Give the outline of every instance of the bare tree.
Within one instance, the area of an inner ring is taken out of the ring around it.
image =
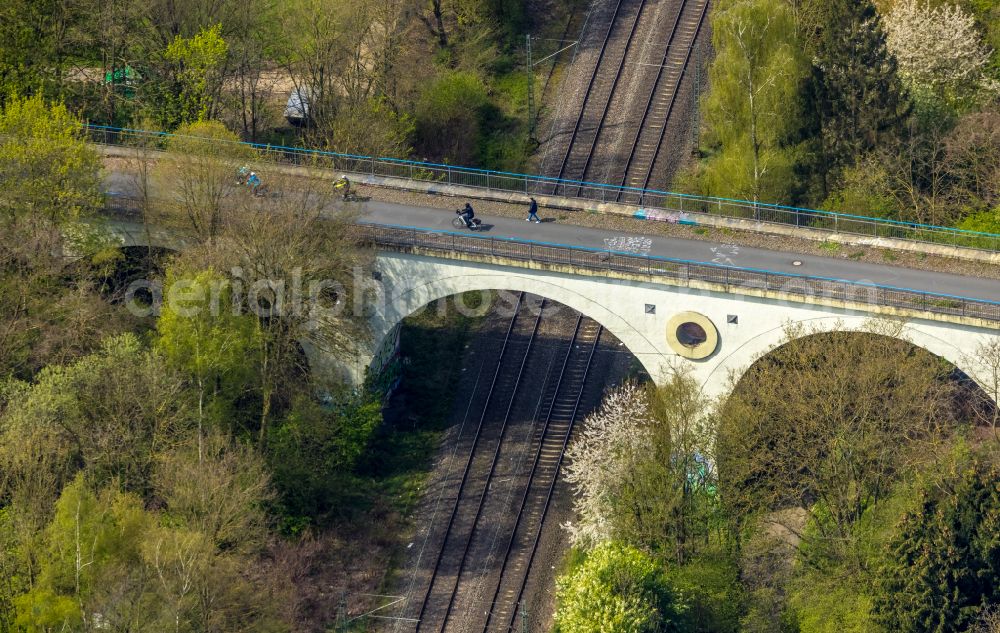
[[[1000,439],[998,424],[1000,424],[1000,338],[992,337],[987,341],[981,344],[968,361],[981,369],[978,376],[981,389],[975,391],[976,399],[971,404],[978,423],[991,429],[995,438]]]
[[[224,212],[231,207],[231,199],[238,193],[237,173],[241,166],[252,159],[254,151],[238,143],[238,139],[217,122],[200,122],[180,128],[169,140],[166,154],[157,161],[155,173],[155,184],[165,205],[164,213],[158,217],[159,221],[178,221],[201,242],[214,242],[222,230]]]
[[[983,111],[962,116],[945,140],[945,148],[955,201],[962,206],[991,208],[1000,203],[1000,113],[992,111]]]
[[[948,365],[904,340],[899,322],[873,321],[860,331],[816,332],[806,328],[788,326],[785,343],[758,359],[734,386],[733,393],[720,408],[717,451],[721,492],[732,515],[743,522],[781,509],[822,507],[814,536],[832,545],[849,543],[852,526],[863,512],[888,494],[896,480],[931,460],[956,427],[955,383],[948,379]]]
[[[301,387],[301,377],[309,374],[300,346],[306,341],[333,356],[342,357],[355,353],[357,343],[367,339],[365,303],[370,277],[371,253],[356,240],[353,209],[332,204],[333,193],[328,181],[273,172],[269,176],[271,196],[258,198],[247,194],[233,198],[216,240],[185,251],[180,265],[186,270],[213,269],[229,275],[243,308],[260,317],[261,339],[258,357],[253,359],[260,390],[259,442],[264,445],[276,401]]]
[[[1000,608],[996,605],[990,605],[982,610],[974,628],[971,631],[971,633],[1000,633]]]

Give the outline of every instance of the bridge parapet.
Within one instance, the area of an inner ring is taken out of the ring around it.
[[[356,225],[360,238],[379,248],[442,257],[613,278],[625,279],[822,305],[834,305],[888,316],[921,318],[967,324],[1000,330],[1000,302],[848,280],[801,275],[639,254],[503,237],[493,237],[396,225],[362,223]],[[111,221],[112,231],[120,236],[124,245],[137,245],[148,239],[155,245],[177,250],[185,248],[186,241],[174,231],[144,227],[126,220]],[[129,218],[137,207],[137,201],[117,196],[108,196],[106,211],[110,216]]]
[[[380,249],[577,274],[633,280],[805,303],[840,307],[894,317],[913,317],[959,323],[1000,330],[1000,302],[859,282],[729,266],[518,239],[480,236],[463,233],[433,231],[421,228],[373,224],[358,225],[363,239]]]

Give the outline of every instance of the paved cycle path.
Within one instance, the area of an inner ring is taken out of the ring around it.
[[[556,244],[611,250],[768,271],[830,278],[854,282],[871,283],[913,290],[1000,302],[1000,280],[973,277],[857,261],[838,257],[824,257],[731,245],[725,243],[646,235],[559,223],[545,216],[542,211],[543,222],[539,224],[526,222],[520,219],[477,214],[485,226],[473,234],[490,237],[526,239]],[[454,209],[462,205],[462,201],[445,198],[441,202],[450,208],[437,208],[376,201],[349,204],[361,212],[360,222],[388,224],[459,233],[469,233],[468,229],[456,229],[451,225],[455,216]],[[111,173],[105,180],[107,191],[121,195],[135,195],[132,179],[123,174]]]
[[[856,282],[866,282],[922,291],[1000,301],[1000,281],[855,261],[846,258],[814,256],[733,245],[717,242],[645,235],[545,221],[539,224],[531,223],[518,219],[476,214],[483,220],[484,228],[473,234],[500,238],[508,237],[574,246],[614,250],[777,272],[839,279]],[[469,233],[468,229],[455,229],[451,223],[455,216],[454,211],[371,201],[359,205],[364,212],[360,221],[384,224],[393,224],[460,233]]]

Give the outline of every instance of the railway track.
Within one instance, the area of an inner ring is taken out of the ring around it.
[[[533,462],[527,477],[527,483],[515,513],[517,518],[503,551],[497,582],[490,601],[483,632],[496,631],[505,633],[514,629],[518,613],[517,607],[523,600],[531,569],[538,550],[545,519],[551,504],[566,448],[572,435],[594,356],[601,338],[603,328],[591,319],[581,316],[577,320],[573,338],[566,352],[558,378],[554,384],[542,425]]]
[[[447,523],[441,548],[436,557],[427,591],[422,601],[416,626],[417,631],[443,631],[452,612],[458,585],[465,566],[475,529],[481,519],[485,501],[498,461],[511,411],[538,328],[543,309],[534,314],[525,294],[521,293],[502,345],[497,366],[490,381],[470,451],[464,467],[455,502]]]
[[[695,43],[704,23],[709,0],[680,0],[680,8],[660,27],[656,10],[649,19],[657,24],[640,26],[648,4],[656,3],[641,0],[633,17],[623,10],[625,0],[618,0],[610,24],[606,32],[595,64],[558,173],[558,178],[579,181],[600,181],[615,185],[645,188],[660,183],[655,180],[656,168]],[[644,57],[645,53],[635,54],[632,44],[636,33],[647,29],[653,42],[661,38],[666,43],[661,55],[647,63],[634,57]],[[571,196],[580,195],[584,185],[562,184],[553,193]],[[638,202],[639,196],[616,193],[618,201]],[[611,110],[617,111],[618,120],[606,128]],[[623,94],[616,94],[622,86],[632,86]],[[647,72],[643,67],[657,66],[656,72]],[[634,135],[627,134],[634,127]]]
[[[611,21],[603,39],[597,61],[586,88],[582,106],[576,119],[558,175],[560,179],[581,180],[589,168],[597,141],[607,117],[612,98],[622,76],[626,59],[647,0],[639,0],[634,14],[631,19],[619,19],[632,3],[630,0],[617,0]],[[575,195],[567,191],[564,185],[563,195]]]
[[[581,408],[581,402],[603,329],[594,321],[579,314],[567,325],[573,328],[568,344],[537,343],[539,327],[547,313],[544,299],[536,314],[530,308],[531,296],[521,295],[504,337],[495,371],[482,377],[483,393],[470,395],[482,410],[444,535],[417,618],[416,631],[433,632],[491,630],[517,609],[508,606],[520,601],[553,496],[562,458]]]
[[[677,14],[657,73],[649,94],[620,178],[613,178],[609,182],[625,187],[648,188],[663,145],[664,138],[691,56],[694,45],[701,30],[707,13],[708,0],[683,0],[681,8]],[[618,201],[641,203],[640,194],[619,192]]]

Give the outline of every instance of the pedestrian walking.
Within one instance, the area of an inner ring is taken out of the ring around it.
[[[538,206],[536,200],[532,197],[530,200],[529,212],[528,217],[524,220],[529,221],[533,221],[536,223],[540,223],[540,220],[537,214]]]

